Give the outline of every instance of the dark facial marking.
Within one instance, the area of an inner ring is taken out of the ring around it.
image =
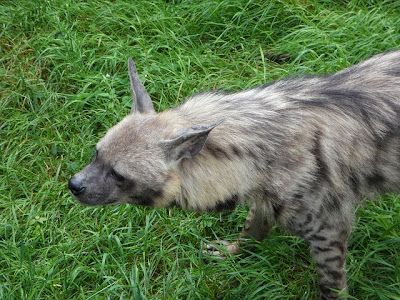
[[[143,196],[139,197],[131,196],[130,198],[132,199],[134,204],[136,205],[147,206],[152,206],[153,202],[153,199],[147,196]]]
[[[163,191],[151,189],[147,189],[139,195],[137,196],[134,195],[130,197],[135,205],[148,206],[152,207],[154,203],[154,199],[161,196]]]
[[[112,168],[110,172],[110,176],[119,184],[122,184],[124,182],[125,178],[114,169]]]

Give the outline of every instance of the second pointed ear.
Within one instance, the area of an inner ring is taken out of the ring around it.
[[[209,125],[193,126],[187,127],[181,130],[181,131],[175,138],[163,142],[163,146],[165,150],[167,159],[172,160],[179,160],[185,158],[191,158],[198,154],[203,148],[205,144],[209,134],[216,126],[223,122],[223,119],[217,122]]]
[[[131,113],[155,113],[154,107],[150,97],[141,81],[137,72],[136,67],[131,57],[128,60],[128,69],[133,101],[131,111]]]

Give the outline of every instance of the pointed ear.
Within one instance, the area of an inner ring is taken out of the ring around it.
[[[178,136],[170,140],[164,141],[163,144],[166,154],[167,159],[172,160],[179,160],[183,158],[192,158],[201,151],[207,139],[208,135],[211,131],[215,127],[223,122],[223,119],[217,122],[210,125],[204,126],[193,126],[182,129]]]
[[[128,69],[133,100],[131,111],[131,113],[153,113],[155,112],[152,101],[140,79],[137,72],[136,67],[131,57],[128,60]]]

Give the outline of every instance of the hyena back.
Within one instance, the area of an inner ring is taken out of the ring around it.
[[[336,299],[346,289],[345,260],[347,242],[353,223],[355,206],[366,196],[371,197],[384,192],[400,191],[400,50],[373,57],[359,64],[332,75],[286,79],[248,90],[231,94],[213,92],[196,95],[190,98],[181,106],[156,114],[149,97],[140,81],[134,63],[129,59],[129,71],[134,99],[132,113],[108,131],[96,146],[96,159],[69,180],[69,187],[73,195],[85,205],[100,205],[114,203],[128,203],[158,207],[179,206],[186,209],[205,211],[232,208],[246,201],[251,208],[240,237],[262,239],[276,222],[309,242],[316,263],[322,299]],[[234,243],[226,246],[230,252],[237,253],[240,245]]]

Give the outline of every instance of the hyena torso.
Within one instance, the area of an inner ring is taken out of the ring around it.
[[[317,266],[322,299],[335,299],[339,294],[333,290],[345,290],[346,286],[344,269],[346,248],[353,221],[355,205],[365,196],[400,190],[400,52],[390,52],[375,57],[333,75],[282,80],[257,88],[233,94],[207,93],[194,96],[178,107],[155,115],[148,95],[142,96],[144,89],[139,80],[134,65],[130,61],[130,73],[136,110],[109,131],[97,144],[97,159],[70,180],[69,187],[78,200],[89,205],[126,202],[157,207],[176,205],[188,209],[206,211],[233,207],[247,200],[251,209],[240,237],[264,238],[276,222],[308,241]],[[238,243],[226,246],[231,253],[239,252]]]

